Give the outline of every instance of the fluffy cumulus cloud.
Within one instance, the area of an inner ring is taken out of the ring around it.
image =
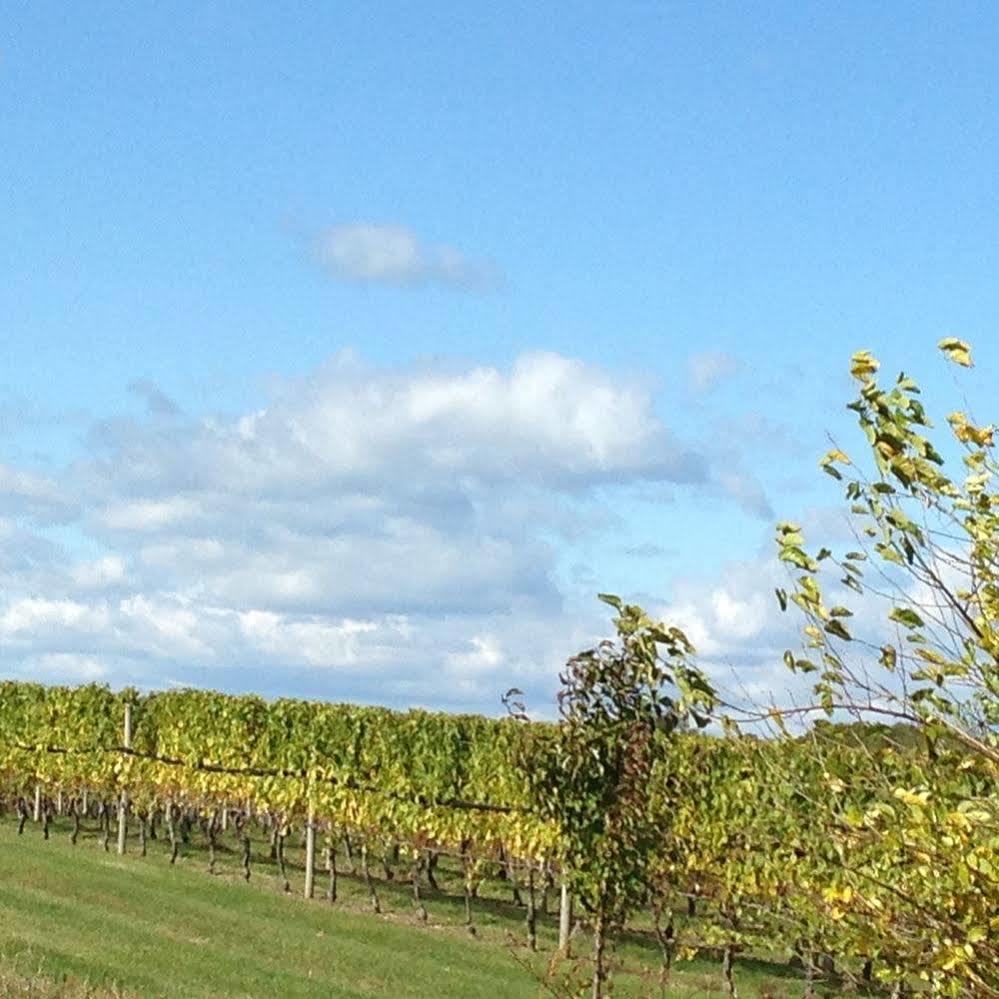
[[[25,663],[28,673],[42,682],[49,680],[62,682],[85,683],[101,681],[106,678],[108,671],[107,667],[98,657],[71,653],[52,653],[28,657]]]
[[[410,286],[425,284],[436,284],[471,290],[484,290],[495,285],[498,279],[496,269],[486,262],[473,259],[451,246],[424,243],[412,230],[398,225],[357,222],[330,227],[320,234],[315,242],[315,255],[324,270],[335,279],[348,282]]]
[[[724,702],[734,708],[736,716],[749,717],[769,707],[798,708],[815,704],[813,674],[789,672],[783,661],[785,649],[813,660],[816,655],[801,632],[806,621],[792,604],[786,613],[781,611],[775,594],[777,587],[791,592],[799,572],[767,555],[752,560],[728,562],[716,573],[676,578],[672,581],[673,599],[649,603],[649,609],[659,618],[684,630],[697,650],[699,661],[713,680]],[[826,604],[847,606],[852,612],[848,625],[855,642],[840,644],[839,652],[846,666],[863,685],[869,683],[873,702],[889,691],[897,694],[904,679],[870,668],[870,651],[889,643],[903,645],[899,627],[886,616],[892,604],[881,595],[886,589],[917,609],[927,621],[939,622],[946,613],[936,592],[916,584],[904,573],[883,575],[874,593],[858,594],[840,583],[841,572],[829,561],[821,577]],[[863,547],[846,528],[841,511],[816,507],[802,518],[814,545],[827,545],[836,549]],[[791,723],[803,726],[804,714]],[[956,587],[964,582],[954,577]]]
[[[752,729],[760,726],[759,716],[772,707],[793,708],[812,704],[814,679],[810,674],[791,673],[783,663],[785,649],[801,650],[801,620],[793,611],[782,614],[774,594],[775,587],[789,587],[788,572],[775,558],[763,556],[753,560],[729,562],[714,573],[673,579],[674,599],[649,604],[649,610],[659,618],[684,630],[697,652],[697,660],[709,676],[728,712]],[[791,727],[803,725],[805,719],[792,716]]]
[[[320,492],[359,513],[389,496],[438,505],[449,498],[464,505],[476,496],[476,488],[510,484],[551,488],[582,488],[599,482],[649,478],[692,483],[707,475],[703,458],[682,446],[654,414],[650,396],[570,358],[544,353],[523,356],[508,373],[489,366],[457,371],[430,369],[391,371],[370,369],[347,351],[333,358],[310,378],[279,386],[270,405],[230,421],[207,419],[194,425],[140,430],[120,426],[103,428],[106,455],[78,474],[115,501],[101,505],[99,514],[108,529],[153,532],[164,526],[172,530],[223,514],[217,501],[223,494],[286,502]]]
[[[517,685],[547,704],[558,668],[567,656],[602,636],[607,618],[595,600],[581,611],[559,582],[562,550],[580,538],[614,528],[592,497],[629,486],[717,491],[718,475],[704,454],[684,444],[655,413],[654,399],[642,385],[557,354],[527,353],[505,370],[489,366],[373,368],[344,352],[305,378],[278,384],[260,409],[228,417],[187,417],[144,382],[133,387],[149,407],[141,420],[98,424],[89,435],[89,453],[53,476],[0,466],[0,668],[13,675],[160,686],[173,683],[494,710],[504,689]],[[758,594],[729,580],[720,589],[665,609],[687,625],[713,662],[746,647],[772,649],[768,612]]]

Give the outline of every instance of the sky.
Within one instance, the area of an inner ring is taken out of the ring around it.
[[[817,540],[847,538],[839,492],[816,466],[831,440],[851,445],[849,355],[863,348],[921,380],[931,414],[995,398],[999,365],[999,13],[993,3],[303,4],[67,4],[9,2],[0,45],[0,676],[160,688],[178,685],[495,713],[507,687],[522,687],[533,711],[549,713],[561,663],[611,630],[598,591],[616,592],[688,631],[716,682],[760,700],[795,696],[779,657],[796,630],[776,609],[775,521],[799,519]],[[971,340],[978,365],[958,378],[934,350],[945,335]]]

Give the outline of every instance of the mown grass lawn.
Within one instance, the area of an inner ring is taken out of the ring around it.
[[[197,833],[176,866],[170,866],[163,841],[150,842],[148,857],[140,857],[134,838],[124,859],[102,849],[92,825],[74,848],[68,841],[68,821],[58,819],[47,842],[32,822],[19,837],[13,820],[0,822],[0,995],[71,996],[121,994],[142,996],[399,997],[529,997],[547,994],[538,983],[555,950],[555,915],[539,921],[539,953],[533,956],[523,945],[523,913],[509,901],[509,888],[500,882],[487,884],[475,912],[478,935],[472,939],[463,928],[463,905],[453,873],[442,867],[440,892],[423,889],[430,920],[424,925],[415,917],[408,882],[379,880],[383,915],[372,914],[361,882],[343,875],[337,904],[283,893],[265,855],[255,856],[251,883],[242,882],[234,853],[222,852],[216,876],[210,876]],[[651,941],[636,935],[618,947],[617,996],[663,995],[655,985],[658,957]],[[780,964],[743,960],[736,971],[741,995],[782,999],[802,993],[797,974]],[[667,995],[709,997],[722,996],[717,966],[698,960],[675,973]],[[301,870],[292,869],[293,887],[300,891]],[[325,887],[317,877],[317,895]]]

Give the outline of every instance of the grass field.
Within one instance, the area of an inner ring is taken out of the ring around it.
[[[423,890],[430,921],[420,924],[414,912],[408,883],[379,881],[383,915],[372,914],[361,882],[342,876],[336,904],[284,893],[265,857],[254,855],[254,874],[249,884],[242,882],[235,854],[222,851],[215,876],[208,875],[204,851],[195,835],[177,864],[171,868],[163,841],[150,841],[148,857],[142,858],[133,840],[126,858],[102,851],[95,829],[86,827],[77,847],[68,843],[68,821],[56,820],[48,842],[31,822],[19,837],[12,819],[0,822],[0,995],[51,996],[230,996],[309,997],[315,996],[486,997],[497,999],[545,995],[538,981],[554,952],[555,916],[539,920],[539,953],[533,956],[523,945],[523,917],[502,881],[488,884],[476,906],[477,937],[465,932],[460,886],[442,869],[440,892]],[[618,947],[615,995],[663,995],[654,985],[658,954],[653,942],[636,933]],[[802,994],[798,974],[782,963],[742,960],[736,971],[741,995],[785,999]],[[708,997],[723,996],[717,965],[696,960],[675,972],[667,995]],[[302,870],[292,867],[293,888],[300,891]],[[297,850],[289,849],[290,861],[300,860]]]

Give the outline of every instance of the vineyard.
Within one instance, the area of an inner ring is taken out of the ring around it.
[[[782,610],[794,606],[804,617],[802,650],[783,655],[791,672],[814,675],[810,704],[738,715],[718,697],[681,629],[652,621],[641,608],[606,594],[617,635],[571,658],[560,675],[557,722],[531,722],[517,690],[508,692],[502,720],[186,690],[145,694],[93,686],[65,688],[14,682],[0,683],[0,793],[23,831],[30,818],[48,834],[53,813],[70,817],[74,843],[84,820],[100,822],[105,848],[126,852],[130,822],[142,851],[153,835],[169,842],[171,861],[197,831],[214,870],[220,836],[236,837],[245,880],[253,877],[253,843],[263,840],[287,889],[285,847],[290,834],[304,840],[304,895],[338,897],[338,862],[361,879],[373,911],[380,910],[379,883],[405,881],[417,919],[428,920],[423,895],[445,866],[460,877],[465,928],[474,936],[482,883],[500,876],[524,914],[522,944],[531,953],[538,947],[538,920],[559,900],[558,946],[539,983],[552,995],[605,997],[614,969],[614,941],[639,927],[655,942],[661,960],[656,989],[668,993],[677,965],[695,956],[716,960],[729,997],[738,996],[738,955],[779,952],[803,968],[804,995],[849,989],[891,995],[999,997],[999,542],[995,431],[956,411],[947,418],[966,473],[962,482],[947,477],[915,382],[904,374],[882,388],[876,358],[862,350],[850,362],[860,392],[853,403],[876,473],[851,472],[844,488],[858,547],[840,557],[824,546],[811,555],[799,524],[777,524],[777,553],[792,573],[789,589],[775,591]],[[855,463],[837,447],[819,465],[838,482]],[[952,363],[971,367],[970,346],[948,337],[938,345]],[[823,722],[793,728],[788,721],[818,714]],[[837,711],[856,724],[833,723]],[[572,943],[580,928],[588,947]]]
[[[541,766],[558,726],[429,713],[183,691],[142,695],[95,686],[64,688],[9,682],[0,685],[0,773],[4,802],[22,828],[37,817],[45,832],[57,811],[72,819],[74,840],[83,819],[100,821],[107,849],[145,849],[148,836],[167,841],[175,858],[184,840],[203,836],[210,866],[222,833],[240,842],[243,877],[252,878],[250,837],[266,843],[282,877],[286,838],[300,834],[306,846],[305,894],[337,898],[337,857],[357,871],[375,911],[386,870],[407,881],[417,919],[427,917],[421,898],[442,861],[463,873],[466,927],[474,934],[478,885],[500,873],[524,907],[524,946],[537,947],[537,914],[555,904],[568,874],[563,829],[539,814],[528,773],[534,753]],[[651,874],[654,889],[635,919],[652,928],[661,949],[663,983],[676,963],[697,954],[716,954],[734,995],[733,957],[741,952],[773,949],[776,940],[806,968],[806,989],[854,987],[896,992],[928,982],[957,994],[994,994],[997,987],[994,774],[968,756],[956,771],[947,757],[958,749],[940,745],[936,771],[895,741],[890,730],[862,742],[842,735],[778,741],[683,734],[664,738],[655,755],[648,808],[658,834]],[[915,914],[930,910],[946,929],[939,944],[906,934]],[[876,800],[850,790],[850,774],[859,768],[880,776],[887,792]],[[955,812],[939,804],[957,771],[965,806]]]

